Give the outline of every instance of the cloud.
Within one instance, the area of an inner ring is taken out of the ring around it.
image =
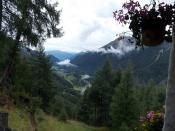
[[[61,20],[61,24],[63,27],[64,32],[64,36],[61,38],[55,38],[49,39],[46,41],[45,46],[46,50],[53,50],[57,49],[67,51],[72,51],[76,52],[80,51],[89,50],[97,48],[99,48],[102,46],[115,39],[115,36],[117,32],[124,30],[124,28],[120,26],[122,25],[117,25],[117,22],[113,19],[112,12],[114,11],[121,1],[119,2],[115,0],[70,0],[59,0],[60,6],[60,8],[62,8]]]
[[[81,79],[84,80],[86,80],[90,78],[90,76],[86,74],[85,75],[81,75]]]
[[[63,66],[67,66],[70,67],[68,66],[76,67],[76,65],[72,64],[71,64],[69,59],[67,59],[60,62],[57,62],[58,65]]]
[[[80,36],[79,36],[81,41],[85,41],[86,40],[92,35],[93,35],[94,32],[98,31],[101,27],[101,25],[97,22],[95,20],[95,22],[87,24],[88,23],[82,23],[83,26],[84,24],[84,29],[80,32]]]
[[[64,34],[65,35],[61,38],[56,38],[48,39],[45,44],[46,51],[47,50],[57,50],[55,49],[66,51],[77,52],[86,50],[90,50],[99,48],[108,43],[116,38],[116,34],[125,31],[129,31],[128,26],[124,26],[120,25],[113,19],[112,12],[116,10],[116,9],[120,9],[122,5],[122,3],[126,2],[126,0],[59,0],[57,1],[61,4],[59,8],[62,8],[61,21],[61,26],[63,26]],[[149,0],[139,0],[140,2],[145,3],[150,2]]]

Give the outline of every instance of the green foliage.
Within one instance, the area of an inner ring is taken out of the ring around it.
[[[38,109],[38,111],[37,109],[35,113],[35,117],[37,121],[37,122],[41,122],[44,121],[45,117],[44,119],[45,115],[45,114],[43,110],[42,109]]]
[[[121,126],[123,128],[124,128],[122,124],[126,124],[130,130],[133,130],[137,123],[139,116],[139,111],[137,105],[138,101],[137,103],[135,87],[131,72],[128,70],[124,71],[123,71],[120,83],[117,88],[116,87],[115,93],[113,97],[113,100],[111,104],[111,110],[112,124],[113,128],[119,130]]]
[[[110,63],[107,61],[104,65],[100,71],[98,71],[94,80],[92,83],[92,87],[86,90],[86,91],[82,99],[81,105],[79,111],[79,119],[90,124],[98,126],[109,126],[111,122],[111,118],[109,114],[110,107],[110,103],[112,99],[112,95],[114,91],[114,88],[118,83],[120,79],[118,77],[114,77],[115,75],[112,71]],[[118,73],[115,74],[119,75]]]
[[[53,115],[58,116],[59,116],[59,115],[64,104],[63,99],[60,95],[55,95],[53,100],[52,98],[52,101],[50,103],[50,110],[49,110]]]
[[[149,111],[145,117],[142,117],[141,124],[141,128],[142,130],[151,131],[162,131],[163,126],[164,122],[164,113],[160,112],[156,112],[152,111],[150,113]]]
[[[64,106],[63,106],[59,115],[59,120],[64,121],[64,123],[67,119],[67,114],[65,110]]]
[[[150,81],[147,85],[137,83],[135,81],[131,68],[126,69],[116,72],[112,71],[108,63],[98,72],[97,72],[96,76],[93,82],[92,87],[86,90],[82,98],[80,105],[79,113],[78,114],[79,120],[86,122],[86,123],[98,126],[110,126],[112,122],[113,130],[129,131],[137,129],[139,122],[139,117],[143,115],[150,110],[161,110],[164,104],[165,96],[165,86],[162,84],[157,85],[154,81]],[[105,121],[107,114],[111,114],[105,124],[103,122]],[[108,98],[111,96],[111,99]],[[110,110],[108,110],[109,108],[110,106]],[[113,95],[113,100],[112,98]]]
[[[11,0],[7,1],[5,0],[1,0],[0,3],[0,33],[4,35],[10,39],[10,38],[14,41],[14,45],[13,46],[8,53],[7,57],[7,61],[4,66],[3,72],[0,78],[0,85],[2,86],[6,86],[10,84],[11,84],[11,80],[14,74],[12,74],[13,71],[16,63],[17,55],[19,52],[19,50],[26,48],[24,47],[36,46],[41,45],[46,38],[53,37],[58,37],[62,35],[61,30],[58,26],[59,22],[60,11],[56,10],[57,4],[55,3],[48,2],[48,0],[40,1],[42,0],[34,0],[36,1],[30,0],[25,1],[23,0]],[[10,45],[8,41],[9,40],[5,40],[7,41],[6,45]],[[0,41],[3,41],[3,36],[2,38]]]
[[[155,93],[156,89],[154,83],[150,82],[147,86],[148,87],[144,87],[141,92],[142,92],[142,95],[140,94],[142,98],[141,98],[144,110],[143,111],[145,112],[151,110],[152,110],[157,107],[155,106],[158,104],[156,99],[157,99],[155,94],[156,92]]]
[[[161,84],[157,85],[152,81],[151,80],[148,84],[143,87],[141,87],[137,88],[138,96],[139,100],[140,100],[139,104],[141,109],[141,115],[144,115],[147,111],[156,110],[162,110],[163,106],[165,103],[166,90],[165,85]]]
[[[44,49],[41,47],[39,47],[38,52],[37,52],[35,57],[33,57],[31,66],[32,74],[32,78],[33,80],[31,88],[31,93],[33,96],[37,96],[41,98],[42,104],[41,106],[46,112],[49,105],[49,102],[52,98],[54,94],[53,89],[54,88],[52,84],[52,76],[51,65],[48,58],[47,57],[44,52]]]
[[[119,131],[130,131],[129,127],[124,123],[122,123],[121,127],[117,130]]]
[[[1,77],[2,73],[4,70],[6,66],[8,59],[9,52],[11,52],[11,50],[14,44],[14,41],[11,39],[7,37],[2,33],[0,33],[0,48],[1,46],[0,51],[0,75]]]
[[[84,122],[89,123],[90,117],[90,113],[91,111],[89,106],[90,104],[90,102],[88,98],[88,91],[85,91],[85,92],[81,100],[79,109],[78,114],[78,118],[79,120]]]
[[[44,113],[39,113],[40,111],[35,112],[40,114],[38,115],[41,115],[43,119],[42,121],[37,121],[38,127],[38,131],[107,131],[109,130],[105,129],[100,128],[100,129],[89,126],[84,124],[80,122],[74,121],[69,121],[65,122],[59,121],[56,117],[50,116]],[[22,110],[18,108],[14,108],[10,110],[7,110],[3,108],[0,108],[0,111],[4,112],[8,112],[9,114],[9,127],[18,131],[31,131],[31,127],[28,115],[28,113],[23,110]],[[36,118],[38,118],[37,114],[36,113]]]
[[[154,36],[154,39],[158,40],[163,39],[160,37],[164,37],[163,40],[172,41],[172,26],[171,26],[173,22],[174,16],[175,13],[171,10],[174,10],[175,6],[175,4],[168,4],[164,2],[161,3],[154,0],[152,4],[146,4],[142,6],[139,1],[134,2],[134,0],[130,0],[129,2],[125,2],[123,5],[121,10],[118,10],[114,12],[114,17],[119,23],[128,24],[130,29],[133,33],[133,37],[137,40],[137,43],[135,43],[139,46],[143,46],[143,43],[141,43],[141,38],[142,40],[141,34],[145,31],[156,31],[156,34],[152,33],[149,34],[152,36],[147,38],[154,40],[153,39]],[[146,43],[149,45],[149,44],[152,45],[150,43]],[[166,30],[165,28],[166,26]]]
[[[79,91],[74,90],[73,85],[66,80],[62,77],[58,75],[55,73],[53,73],[53,80],[54,90],[55,94],[53,99],[52,99],[50,103],[50,107],[49,111],[50,113],[55,115],[59,117],[60,112],[63,106],[64,106],[65,110],[67,114],[67,117],[71,119],[76,119],[77,117],[78,104],[80,100],[81,96]]]
[[[22,37],[22,42],[21,44],[25,46],[27,41],[27,45],[37,46],[40,43],[47,37],[51,37],[52,36],[56,37],[60,35],[61,34],[60,29],[56,26],[60,23],[59,22],[60,11],[56,11],[57,3],[52,3],[47,0],[43,1],[39,0],[34,0],[36,1],[30,0],[25,1],[23,0],[10,0],[7,2],[4,0],[2,0],[2,4],[3,8],[2,7],[3,12],[0,15],[0,24],[2,24],[2,29],[0,29],[2,31],[7,34],[12,38],[16,37],[17,41],[18,40]],[[6,23],[5,25],[1,23]],[[6,19],[9,18],[11,19]]]
[[[40,46],[39,46],[36,51],[26,52],[25,50],[20,52],[19,56],[16,62],[15,70],[13,78],[13,84],[8,90],[8,92],[13,99],[14,99],[14,103],[21,108],[36,115],[36,120],[41,118],[37,118],[39,113],[36,112],[41,109],[42,110],[57,117],[57,118],[65,120],[66,119],[76,119],[77,115],[77,104],[79,103],[80,93],[80,92],[74,90],[73,86],[70,83],[60,76],[56,74],[52,70],[52,66],[49,59],[48,58],[45,54],[44,49]]]
[[[76,118],[77,112],[77,104],[79,101],[80,96],[78,91],[74,91],[71,84],[62,78],[54,74],[51,70],[51,64],[49,60],[45,54],[44,49],[40,46],[43,41],[47,38],[52,36],[57,37],[62,34],[60,29],[58,28],[60,11],[56,11],[56,4],[52,4],[47,1],[38,0],[32,1],[34,0],[21,1],[23,0],[10,0],[8,1],[2,0],[3,8],[4,8],[2,14],[0,14],[0,24],[1,24],[0,31],[3,32],[3,37],[0,38],[0,44],[2,48],[0,51],[0,57],[2,58],[0,62],[0,75],[3,73],[5,68],[12,68],[8,74],[6,74],[6,77],[10,76],[10,85],[8,91],[9,95],[13,98],[14,104],[24,109],[31,114],[35,115],[37,121],[41,122],[45,120],[43,120],[43,112],[37,110],[42,110],[45,112],[55,115],[64,121],[68,118]],[[37,47],[38,51],[32,51],[25,47],[33,46]],[[7,26],[2,25],[1,23],[7,23]],[[14,65],[10,65],[11,62]],[[8,20],[5,18],[9,18]]]
[[[46,113],[49,108],[49,103],[53,97],[54,95],[52,81],[52,75],[51,66],[47,57],[46,57],[44,52],[42,48],[39,48],[39,51],[35,52],[34,56],[27,54],[22,54],[23,52],[18,56],[20,56],[17,61],[13,78],[13,84],[9,90],[10,96],[13,98],[15,103],[19,106],[34,114],[37,109],[38,111],[38,108],[42,108]]]

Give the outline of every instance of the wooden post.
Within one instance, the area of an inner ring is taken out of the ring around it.
[[[0,113],[0,127],[8,128],[8,113]]]
[[[0,113],[0,131],[11,131],[10,127],[9,129],[8,126],[8,113]]]
[[[167,85],[166,97],[165,110],[165,115],[163,131],[175,131],[175,25],[173,25],[172,40],[172,44],[170,56],[169,63],[168,82]]]

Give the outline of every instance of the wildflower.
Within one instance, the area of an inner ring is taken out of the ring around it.
[[[147,117],[147,119],[151,119],[149,120],[153,119],[154,115],[154,112],[152,111],[150,112],[148,112]]]

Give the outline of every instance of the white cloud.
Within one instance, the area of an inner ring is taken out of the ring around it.
[[[64,32],[64,36],[61,38],[56,38],[48,39],[45,44],[46,51],[47,50],[55,50],[57,49],[67,51],[72,51],[76,52],[86,50],[96,49],[108,43],[116,38],[116,34],[128,30],[127,26],[123,27],[120,25],[113,19],[112,12],[116,10],[116,9],[120,9],[122,5],[122,3],[126,2],[126,0],[57,0],[60,4],[60,8],[62,8],[61,20],[61,24],[63,27]],[[144,0],[144,4],[146,1],[151,2],[148,0]],[[143,0],[138,1],[143,2]]]
[[[82,75],[81,78],[82,80],[86,80],[90,78],[90,76],[86,74],[84,75]]]
[[[63,66],[69,66],[67,67],[71,66],[76,67],[76,65],[71,64],[69,59],[67,59],[60,62],[57,62],[58,65]]]

